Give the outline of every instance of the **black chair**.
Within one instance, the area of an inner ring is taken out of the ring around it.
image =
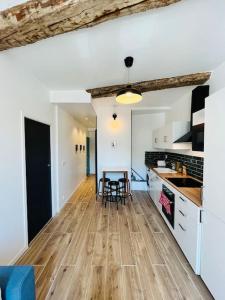
[[[132,202],[133,200],[132,195],[130,187],[130,183],[129,179],[125,178],[121,178],[118,180],[120,185],[119,189],[120,191],[120,195],[121,199],[125,200],[124,201],[124,205],[125,205],[125,201],[126,197],[130,197]]]
[[[98,186],[96,196],[96,201],[98,198],[98,196],[102,196],[103,198],[108,196],[109,187],[108,184],[110,182],[110,178],[106,178],[105,176],[104,183],[105,183],[103,195],[102,194],[102,186],[101,186],[103,183],[103,178],[100,178],[99,183],[98,181]]]
[[[109,189],[108,190],[108,196],[106,198],[105,202],[105,206],[106,208],[107,201],[114,202],[116,202],[117,204],[117,209],[118,211],[118,201],[121,199],[120,194],[120,190],[119,181],[115,181],[116,180],[112,181],[109,181],[108,184]]]

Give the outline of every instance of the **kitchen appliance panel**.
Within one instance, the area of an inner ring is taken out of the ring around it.
[[[162,211],[166,218],[169,222],[172,227],[173,228],[174,228],[174,224],[175,208],[175,194],[163,184],[162,187],[162,191],[169,200],[170,202],[170,206],[171,214],[167,213],[167,212],[164,206],[162,206]]]

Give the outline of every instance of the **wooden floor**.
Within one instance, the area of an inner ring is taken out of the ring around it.
[[[155,208],[146,192],[134,192],[133,202],[128,202],[125,207],[120,205],[118,212],[115,205],[108,205],[106,209],[101,205],[101,201],[96,202],[94,192],[94,178],[90,177],[84,182],[58,215],[51,221],[31,244],[28,250],[17,264],[31,264],[35,266],[37,299],[80,300],[87,299],[113,299],[117,300],[124,299],[128,300],[149,299],[212,299],[200,278],[194,275],[192,270],[158,212]]]

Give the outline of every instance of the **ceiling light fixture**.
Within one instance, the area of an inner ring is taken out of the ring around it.
[[[116,97],[116,101],[121,104],[134,104],[140,102],[142,99],[142,94],[137,89],[133,88],[131,84],[129,84],[130,81],[129,70],[132,67],[134,59],[133,57],[129,56],[124,59],[125,65],[126,66],[128,70],[128,84],[126,88],[122,89],[118,92]]]
[[[117,117],[117,114],[115,112],[112,116],[115,121]]]

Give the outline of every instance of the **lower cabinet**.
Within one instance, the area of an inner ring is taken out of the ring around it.
[[[200,245],[201,233],[200,212],[200,208],[194,204],[188,199],[178,192],[177,191],[175,201],[175,220],[174,235],[178,243],[189,262],[196,274],[200,274]]]
[[[201,208],[192,203],[189,199],[184,196],[162,179],[153,171],[151,169],[150,173],[149,184],[149,191],[151,198],[155,204],[159,211],[183,252],[196,274],[200,274],[200,251],[201,231],[201,227],[200,218]],[[174,224],[174,228],[171,226],[162,211],[162,206],[159,202],[160,196],[162,189],[163,184],[169,188],[171,192],[175,194],[175,203]]]
[[[150,172],[149,187],[149,191],[151,198],[155,204],[158,209],[160,210],[161,208],[161,204],[159,202],[160,196],[162,189],[163,180],[158,176],[157,176],[155,172],[151,170]]]

